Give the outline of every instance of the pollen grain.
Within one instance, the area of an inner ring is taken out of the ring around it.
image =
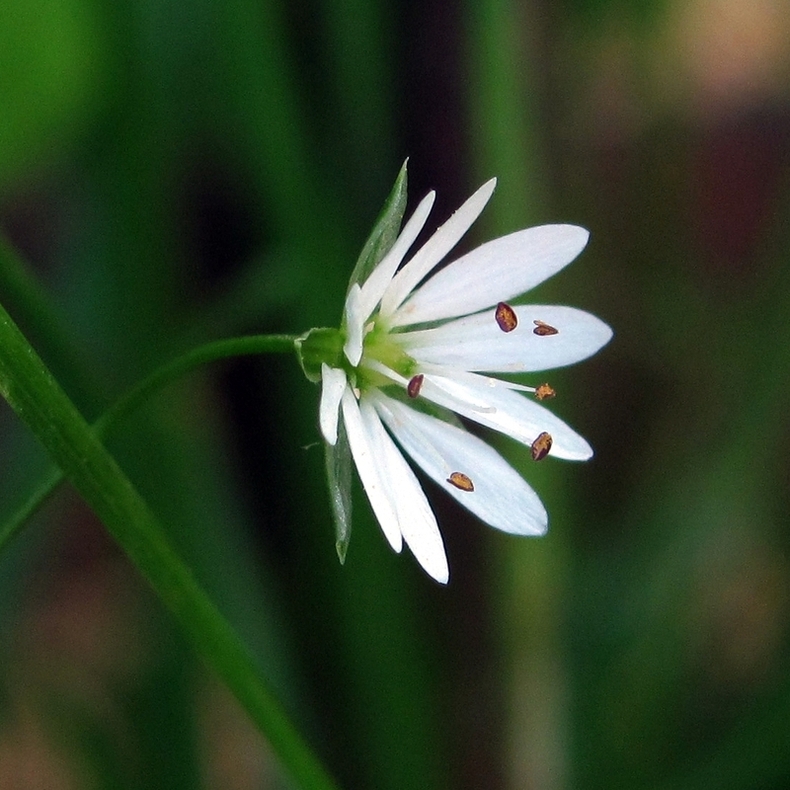
[[[542,401],[542,400],[554,398],[557,392],[547,383],[543,383],[538,386],[535,391],[535,396],[537,400]]]
[[[463,491],[470,492],[474,491],[474,485],[471,479],[463,473],[459,472],[454,472],[447,478],[447,482],[459,489]]]
[[[533,333],[538,336],[549,336],[558,334],[559,330],[556,328],[540,320],[534,320],[535,328],[533,329]]]
[[[424,379],[424,374],[417,374],[410,379],[407,385],[407,393],[410,398],[414,399],[418,397],[420,393]]]
[[[502,332],[509,333],[516,329],[518,322],[518,318],[516,312],[511,306],[504,302],[499,302],[496,307],[495,314],[496,321]]]
[[[548,454],[551,448],[553,441],[551,435],[546,432],[541,432],[531,445],[531,456],[534,461],[539,461],[545,458]]]

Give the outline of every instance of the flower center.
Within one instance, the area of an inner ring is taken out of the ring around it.
[[[357,380],[357,386],[361,389],[385,386],[393,382],[380,371],[381,365],[409,380],[417,370],[417,363],[403,349],[390,332],[374,323],[364,336],[362,357],[356,370]]]

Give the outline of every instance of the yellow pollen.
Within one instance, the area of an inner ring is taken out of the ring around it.
[[[448,483],[461,490],[466,492],[470,492],[474,491],[474,486],[472,480],[466,475],[460,472],[453,472],[447,480]]]
[[[536,398],[540,401],[547,399],[555,398],[556,392],[548,383],[543,383],[537,387],[534,394]]]

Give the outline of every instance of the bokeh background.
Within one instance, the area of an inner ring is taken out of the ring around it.
[[[200,342],[252,332],[295,332],[338,322],[348,274],[404,158],[409,155],[410,198],[438,189],[433,228],[492,174],[500,178],[495,198],[461,247],[529,225],[564,220],[589,227],[592,241],[579,260],[529,298],[588,308],[613,326],[615,340],[591,361],[548,377],[560,394],[551,406],[591,440],[597,455],[589,464],[532,463],[523,448],[495,440],[540,492],[551,516],[549,537],[533,541],[494,533],[428,487],[447,543],[452,578],[447,589],[431,582],[408,555],[391,554],[360,493],[347,563],[336,561],[316,417],[318,394],[291,358],[247,358],[215,365],[169,387],[116,433],[108,445],[169,530],[179,551],[256,653],[291,714],[342,787],[358,789],[615,790],[776,790],[790,786],[790,595],[788,471],[790,467],[790,5],[783,0],[399,0],[3,0],[0,16],[0,227],[3,235],[0,298],[86,416],[93,419],[147,371]],[[0,788],[288,788],[267,746],[76,494],[64,487],[0,556]],[[47,459],[5,404],[0,409],[0,517],[7,516],[34,486]]]

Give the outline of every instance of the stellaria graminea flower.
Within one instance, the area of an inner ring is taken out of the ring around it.
[[[575,363],[592,355],[611,339],[611,328],[589,313],[566,306],[508,304],[570,263],[586,245],[589,232],[573,225],[548,225],[522,230],[488,242],[429,276],[475,221],[494,192],[494,178],[473,194],[402,267],[403,259],[423,227],[434,202],[434,191],[423,199],[398,235],[379,242],[386,248],[357,270],[349,287],[341,330],[324,330],[324,357],[320,362],[322,389],[318,422],[328,448],[327,463],[338,530],[338,550],[343,560],[350,528],[349,497],[341,491],[350,476],[349,449],[370,504],[391,547],[399,553],[404,540],[427,573],[442,584],[450,577],[443,542],[431,507],[403,452],[452,497],[490,526],[517,535],[543,535],[547,528],[547,512],[531,487],[491,446],[465,429],[455,415],[497,430],[530,447],[535,461],[549,455],[570,460],[585,460],[593,456],[589,443],[538,402],[555,394],[547,384],[531,388],[488,375],[542,371]],[[405,195],[405,165],[401,175],[400,222]]]

